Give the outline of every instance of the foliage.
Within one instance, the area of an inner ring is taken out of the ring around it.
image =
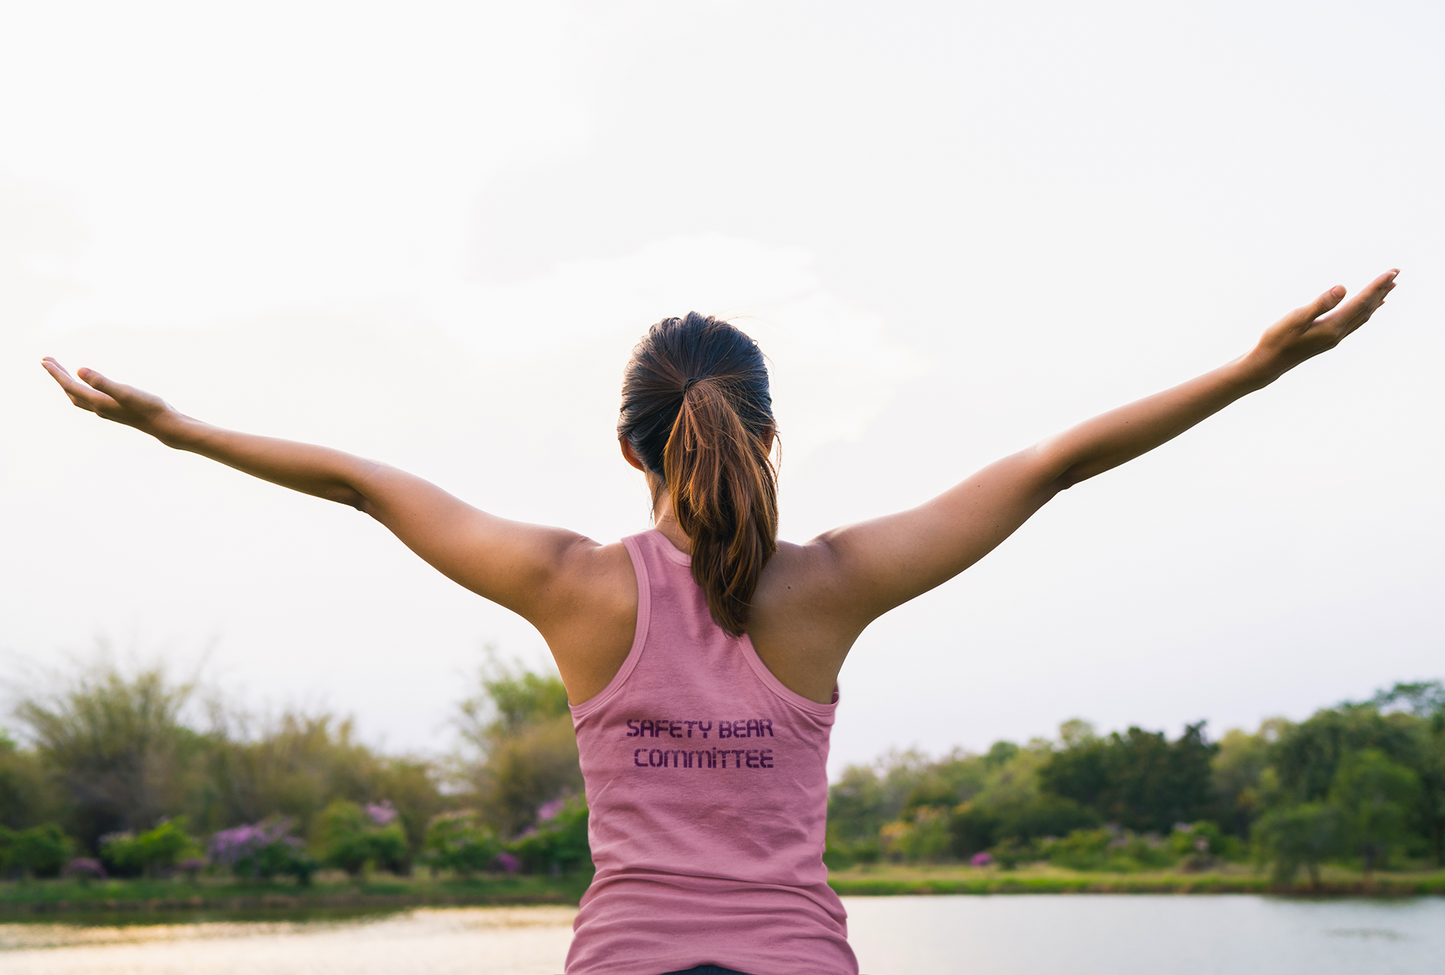
[[[1390,760],[1378,749],[1365,749],[1349,754],[1339,763],[1328,800],[1339,812],[1343,839],[1353,850],[1361,855],[1366,876],[1386,860],[1391,852],[1408,841],[1407,818],[1418,801],[1419,779],[1412,770]]]
[[[1261,860],[1273,863],[1273,876],[1276,883],[1290,884],[1301,867],[1306,868],[1314,886],[1319,887],[1319,865],[1342,850],[1339,809],[1320,802],[1296,804],[1273,809],[1260,818],[1254,829],[1255,842]]]
[[[70,856],[71,843],[57,824],[50,823],[23,830],[12,830],[0,825],[0,877],[11,876],[53,877],[59,874]]]
[[[200,853],[199,845],[185,830],[186,820],[183,816],[173,820],[164,820],[151,830],[138,834],[127,832],[109,834],[100,838],[100,859],[111,874],[121,877],[156,876],[173,867],[181,861]]]
[[[509,851],[519,858],[523,870],[528,872],[568,873],[586,861],[590,862],[590,847],[588,837],[588,807],[581,797],[552,800],[537,811],[536,823],[508,845]]]
[[[1054,864],[1072,869],[1124,873],[1164,868],[1174,864],[1176,856],[1166,843],[1155,836],[1105,829],[1075,830],[1063,838],[1044,840],[1038,844],[1039,853]]]
[[[1038,773],[1041,789],[1094,809],[1107,821],[1138,831],[1168,832],[1173,823],[1207,818],[1213,810],[1211,760],[1218,748],[1205,740],[1202,722],[1186,727],[1184,735],[1170,743],[1161,732],[1146,732],[1136,726],[1104,738],[1088,738],[1055,752]]]
[[[353,877],[360,875],[369,865],[396,873],[409,872],[409,852],[404,831],[391,804],[370,804],[364,807],[344,799],[335,799],[321,814],[318,827],[318,843],[323,862],[344,870]]]
[[[262,822],[247,824],[219,831],[212,835],[209,845],[209,853],[213,863],[229,869],[238,877],[269,879],[279,876],[292,876],[303,886],[309,885],[318,865],[300,838],[291,835],[293,821],[286,817],[273,817]]]
[[[112,666],[96,664],[49,694],[36,694],[20,700],[15,713],[28,728],[43,766],[51,771],[68,807],[67,819],[84,846],[91,847],[102,834],[142,828],[185,807],[190,794],[199,786],[194,759],[204,744],[201,736],[182,725],[179,715],[193,693],[192,685],[170,683],[161,667],[150,668],[129,679]]]
[[[423,860],[434,869],[450,870],[466,876],[491,868],[502,848],[495,831],[483,823],[474,810],[460,810],[438,815],[429,825],[425,836]]]
[[[59,819],[62,812],[62,800],[53,780],[48,774],[39,754],[32,750],[24,750],[0,728],[0,826],[16,830],[28,828]]]
[[[1261,792],[1261,779],[1269,765],[1271,752],[1275,744],[1291,727],[1291,723],[1284,718],[1271,718],[1262,722],[1257,732],[1250,733],[1240,729],[1229,729],[1218,742],[1219,748],[1212,762],[1211,777],[1221,824],[1226,831],[1239,836],[1247,835],[1251,824],[1263,811],[1265,798]]]
[[[558,676],[537,674],[515,665],[505,667],[493,659],[481,678],[482,693],[461,703],[460,730],[473,751],[473,759],[462,764],[460,777],[467,793],[467,802],[504,836],[514,835],[531,824],[538,808],[553,800],[583,791],[576,741],[564,687]]]

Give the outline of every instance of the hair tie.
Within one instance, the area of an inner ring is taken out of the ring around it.
[[[682,392],[683,392],[684,397],[693,385],[701,381],[703,377],[691,377],[685,381]]]

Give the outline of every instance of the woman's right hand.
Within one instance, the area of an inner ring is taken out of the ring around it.
[[[132,427],[162,439],[170,420],[179,418],[179,414],[160,397],[131,386],[115,382],[90,369],[82,368],[75,377],[52,357],[42,359],[42,365],[61,387],[74,405],[106,419]]]

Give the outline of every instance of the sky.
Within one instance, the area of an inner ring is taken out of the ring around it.
[[[1184,380],[1246,352],[1265,326],[1337,282],[1354,290],[1390,266],[1403,270],[1387,306],[1346,343],[1154,453],[1061,495],[988,559],[869,627],[844,666],[831,769],[910,746],[932,753],[1052,734],[1065,718],[1170,731],[1207,718],[1212,733],[1367,695],[1396,681],[1445,677],[1440,381],[1445,147],[1445,7],[1422,3],[752,3],[321,4],[12,4],[0,11],[0,679],[11,688],[106,646],[129,667],[160,661],[260,708],[325,707],[355,715],[362,738],[397,751],[441,752],[487,653],[546,667],[546,647],[525,622],[446,581],[358,512],[262,484],[73,409],[37,364],[46,354],[158,392],[186,413],[238,429],[324,443],[411,469],[487,510],[612,540],[650,527],[646,489],[615,446],[619,382],[629,350],[650,323],[691,309],[733,318],[769,355],[782,445],[782,536],[791,540],[920,503],[991,461],[1102,411]]]

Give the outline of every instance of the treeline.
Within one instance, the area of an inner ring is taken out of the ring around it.
[[[410,873],[417,864],[464,873],[568,870],[588,862],[585,807],[572,728],[560,680],[491,663],[473,697],[458,703],[456,717],[462,744],[445,758],[386,755],[357,740],[351,721],[326,713],[292,711],[258,720],[154,668],[131,676],[105,664],[91,667],[46,694],[24,697],[12,708],[11,732],[0,729],[0,877],[76,875],[81,877],[206,872],[270,878],[289,875],[304,883],[321,867]]]
[[[891,755],[871,765],[849,767],[830,791],[827,859],[833,867],[885,859],[913,862],[965,861],[1006,866],[1041,860],[1078,869],[1127,871],[1154,868],[1204,869],[1227,859],[1273,864],[1276,878],[1287,883],[1303,868],[1318,883],[1320,866],[1333,861],[1361,868],[1366,874],[1384,866],[1445,865],[1445,687],[1434,681],[1399,685],[1365,702],[1340,704],[1299,723],[1271,718],[1253,733],[1232,729],[1218,741],[1209,741],[1202,721],[1174,739],[1135,727],[1101,737],[1084,721],[1065,722],[1056,741],[997,742],[984,755],[957,751],[936,761],[912,752]]]
[[[308,880],[320,868],[408,873],[419,865],[463,875],[485,872],[563,872],[590,866],[582,783],[565,691],[559,679],[493,663],[455,713],[460,743],[454,754],[439,758],[384,754],[357,740],[351,722],[326,713],[290,712],[259,720],[155,669],[130,676],[104,665],[80,673],[48,694],[23,697],[12,710],[11,734],[0,731],[0,877],[200,874]],[[1083,870],[1202,869],[1233,859],[1272,864],[1281,882],[1335,861],[1364,869],[1445,864],[1445,687],[1435,682],[1397,685],[1367,701],[1328,708],[1297,724],[1279,718],[1211,741],[1202,722],[1175,738],[1137,728],[1101,736],[1083,721],[1065,722],[1057,740],[996,743],[982,755],[959,751],[936,760],[911,752],[848,768],[829,791],[827,860],[832,867],[877,861],[996,863],[1005,867],[1040,860]]]

